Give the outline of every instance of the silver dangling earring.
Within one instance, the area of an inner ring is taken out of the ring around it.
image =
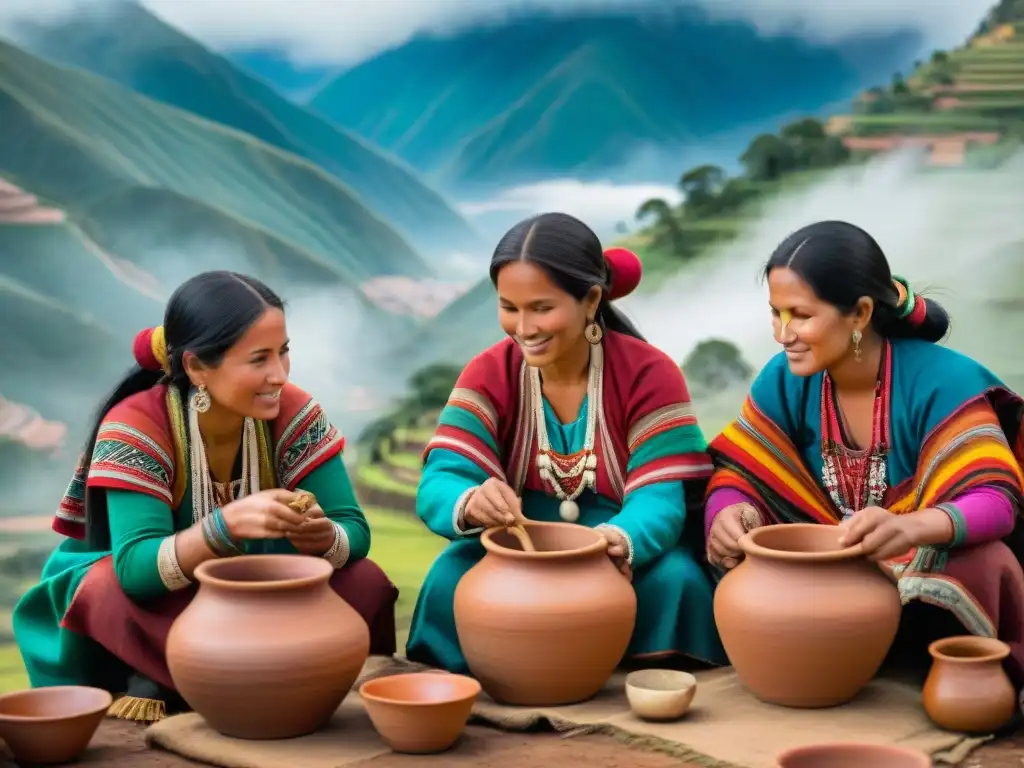
[[[863,337],[862,333],[858,328],[853,331],[852,337],[854,348],[854,353],[855,361],[859,363],[862,361],[862,353],[860,345]]]
[[[193,410],[198,413],[204,413],[210,410],[211,404],[211,399],[204,384],[200,384],[193,393],[190,399],[190,405]]]
[[[600,343],[603,337],[603,331],[599,324],[592,319],[585,328],[584,336],[591,345],[596,345]]]

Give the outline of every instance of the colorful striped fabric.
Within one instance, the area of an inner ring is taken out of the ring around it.
[[[648,343],[613,331],[604,335],[603,401],[587,405],[598,408],[595,451],[598,461],[597,492],[620,503],[629,492],[660,481],[691,481],[699,484],[701,493],[713,467],[679,366]],[[438,429],[424,451],[424,461],[433,449],[447,449],[472,461],[489,475],[505,481],[520,494],[524,488],[546,492],[535,466],[537,449],[530,377],[521,351],[512,339],[506,339],[481,353],[466,367],[440,416]]]

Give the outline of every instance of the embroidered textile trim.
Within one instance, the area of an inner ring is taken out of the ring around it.
[[[104,478],[122,483],[129,487],[143,487],[151,491],[171,506],[173,501],[170,484],[172,462],[170,456],[152,439],[140,431],[122,423],[103,424],[98,432],[91,465],[90,476]]]
[[[338,430],[331,424],[322,408],[316,402],[310,402],[299,411],[284,431],[276,447],[277,465],[281,474],[280,481],[285,488],[293,488],[295,484],[312,469],[319,465],[324,456],[344,443],[344,439]]]
[[[942,573],[948,558],[947,552],[943,549],[930,546],[920,546],[916,551],[911,561],[904,569],[898,582],[898,587],[902,604],[906,605],[913,599],[948,610],[953,613],[971,634],[984,637],[996,637],[996,629],[992,619],[960,582]]]

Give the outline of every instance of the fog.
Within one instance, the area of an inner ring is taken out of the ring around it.
[[[1011,244],[1024,244],[1024,187],[1020,183],[1024,155],[993,172],[916,172],[917,159],[909,153],[877,159],[865,167],[841,169],[820,182],[778,197],[766,206],[763,217],[752,223],[736,240],[713,250],[706,257],[684,269],[653,295],[634,295],[622,301],[623,309],[636,320],[649,340],[680,360],[701,340],[712,337],[731,339],[754,366],[760,366],[778,350],[772,338],[766,287],[761,279],[761,269],[776,246],[790,233],[814,221],[839,218],[863,227],[876,238],[887,255],[893,272],[907,277],[914,288],[941,302],[952,315],[954,326],[948,344],[977,357],[1005,377],[1024,376],[1024,362],[1017,351],[1024,328],[1024,312],[1010,300],[1024,298],[1024,250],[1006,251]]]

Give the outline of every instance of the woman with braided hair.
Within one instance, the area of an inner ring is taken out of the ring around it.
[[[164,657],[167,631],[194,595],[193,571],[203,561],[245,553],[301,553],[325,558],[336,568],[329,584],[366,620],[371,632],[371,653],[391,655],[395,650],[394,608],[398,593],[385,574],[367,558],[371,532],[354,496],[341,456],[344,439],[311,396],[289,382],[289,346],[282,301],[265,284],[244,275],[224,271],[203,273],[182,284],[169,299],[163,326],[139,333],[134,348],[137,365],[101,406],[83,457],[54,518],[53,530],[65,537],[44,566],[41,581],[24,595],[14,610],[13,629],[33,687],[84,683],[122,694],[110,713],[129,719],[152,721],[179,705]],[[318,502],[308,508],[308,493]]]
[[[490,276],[498,292],[498,317],[507,338],[476,356],[463,370],[427,449],[417,497],[418,514],[433,532],[452,541],[429,570],[415,609],[407,650],[408,658],[459,673],[468,672],[452,615],[454,594],[459,578],[484,556],[480,532],[524,520],[577,522],[602,532],[610,558],[632,582],[637,596],[637,622],[627,655],[641,663],[681,655],[712,663],[726,663],[712,616],[712,581],[704,560],[700,509],[711,463],[679,365],[647,342],[612,302],[634,290],[641,278],[640,259],[622,248],[603,251],[598,237],[582,222],[565,214],[549,213],[520,222],[501,239],[491,260]],[[557,652],[547,663],[563,663]]]
[[[965,633],[1000,638],[1012,647],[1006,667],[1018,685],[1024,684],[1024,541],[1018,521],[1024,499],[1022,400],[981,364],[937,343],[946,335],[950,321],[941,306],[914,293],[905,279],[893,275],[880,245],[865,231],[845,222],[827,221],[807,226],[782,241],[765,268],[775,337],[784,350],[768,363],[753,384],[740,417],[710,444],[717,467],[709,487],[705,526],[709,561],[723,570],[734,568],[743,556],[737,541],[746,531],[764,524],[803,522],[841,526],[844,545],[859,545],[891,576],[906,607],[896,649],[927,663],[927,644],[938,637]]]

